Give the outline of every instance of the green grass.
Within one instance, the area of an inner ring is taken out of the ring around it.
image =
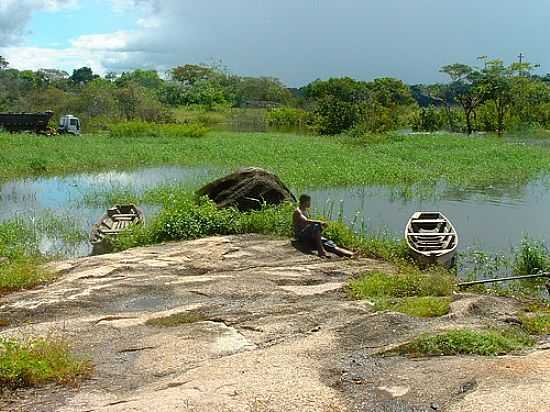
[[[349,290],[353,298],[372,300],[377,311],[386,310],[400,312],[416,317],[436,317],[444,315],[450,311],[451,295],[455,287],[455,278],[441,269],[433,270],[427,273],[423,273],[409,265],[403,268],[404,273],[390,274],[379,272],[368,273],[358,278],[350,280]]]
[[[411,342],[401,346],[397,349],[390,352],[415,357],[452,355],[472,355],[491,356],[502,355],[528,347],[532,346],[536,342],[523,332],[517,329],[471,330],[465,329],[463,330],[454,330],[441,333],[434,335],[422,335],[416,338]]]
[[[368,273],[356,279],[351,279],[349,287],[351,292],[354,297],[360,299],[393,297],[391,298],[405,298],[421,296],[447,296],[451,295],[455,287],[455,280],[449,273],[435,271],[424,273],[416,270],[406,273],[394,274],[390,274],[379,272],[374,272]]]
[[[60,384],[74,384],[81,379],[89,377],[92,371],[92,366],[89,360],[77,358],[71,352],[68,343],[63,339],[56,337],[37,338],[20,341],[9,338],[0,338],[0,387],[13,389],[38,385],[54,382]]]
[[[164,317],[150,319],[146,321],[146,325],[156,327],[174,327],[185,324],[189,324],[204,321],[208,319],[202,314],[198,312],[188,311],[190,312],[183,312]]]
[[[133,121],[127,122],[113,124],[110,128],[110,133],[111,137],[120,138],[125,138],[152,137],[156,138],[160,137],[179,138],[187,137],[188,138],[193,138],[202,137],[207,134],[208,130],[206,127],[196,124],[159,124],[140,121]]]
[[[157,165],[173,164],[231,169],[246,165],[265,167],[276,173],[289,185],[298,188],[340,186],[381,185],[404,186],[418,184],[430,187],[441,179],[454,186],[467,187],[480,187],[503,184],[521,184],[550,171],[550,151],[544,148],[512,144],[492,138],[468,138],[453,135],[409,136],[399,139],[389,139],[376,144],[351,144],[349,138],[339,138],[270,133],[247,133],[211,132],[202,139],[183,137],[111,137],[103,135],[86,135],[79,138],[60,136],[53,139],[41,136],[0,134],[0,179],[37,174],[62,174],[80,171],[133,168]]]
[[[24,289],[29,289],[52,281],[55,277],[53,273],[49,272],[42,267],[44,260],[36,257],[20,257],[16,259],[10,260],[6,263],[0,263],[0,296],[16,291]]]
[[[437,317],[445,315],[449,313],[452,298],[448,297],[442,297],[424,296],[422,297],[412,297],[397,299],[391,299],[383,298],[375,299],[375,310],[380,311],[388,310],[388,311],[404,313],[414,317],[424,318]]]
[[[76,225],[70,219],[58,217],[52,214],[47,214],[31,221],[20,218],[0,223],[0,295],[24,289],[29,289],[51,281],[55,278],[54,274],[46,270],[43,266],[47,259],[39,253],[38,244],[41,236],[47,234],[54,238],[59,238],[66,242],[67,247],[77,244],[84,238],[82,233],[75,229]]]

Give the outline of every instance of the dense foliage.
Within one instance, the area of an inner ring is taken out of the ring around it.
[[[201,65],[187,64],[173,68],[163,76],[153,70],[138,69],[130,72],[110,73],[101,78],[88,67],[76,68],[72,74],[56,69],[44,69],[37,71],[11,69],[6,59],[0,59],[0,111],[34,111],[53,110],[57,115],[71,113],[81,117],[85,131],[107,130],[112,123],[137,120],[160,123],[195,120],[197,116],[178,116],[182,108],[195,114],[197,107],[201,108],[203,124],[208,123],[219,108],[236,107],[262,109],[267,111],[261,122],[263,127],[291,128],[306,129],[329,135],[352,131],[353,136],[412,127],[416,131],[445,130],[470,133],[477,131],[502,133],[507,130],[512,132],[550,128],[550,75],[543,77],[532,74],[534,66],[527,63],[505,65],[501,60],[485,61],[483,68],[460,64],[452,64],[442,67],[441,72],[449,76],[449,83],[409,86],[397,79],[381,78],[370,81],[361,81],[346,77],[316,80],[299,89],[288,88],[276,78],[239,76],[231,73],[221,65]]]

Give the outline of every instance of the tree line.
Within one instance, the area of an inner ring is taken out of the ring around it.
[[[504,64],[501,60],[485,60],[481,68],[458,63],[445,66],[440,69],[450,80],[445,83],[409,85],[395,78],[381,78],[370,81],[361,81],[346,77],[316,80],[301,88],[289,88],[276,78],[236,76],[221,65],[181,65],[170,70],[162,77],[157,71],[139,69],[118,74],[112,73],[100,77],[88,67],[76,68],[72,74],[57,69],[17,70],[9,67],[8,62],[0,56],[0,111],[35,111],[52,110],[58,114],[71,113],[78,115],[89,129],[96,129],[113,122],[136,119],[154,122],[173,122],[173,107],[200,107],[206,111],[225,109],[232,107],[280,107],[277,112],[291,123],[294,119],[305,120],[320,134],[338,134],[344,132],[355,134],[379,132],[411,127],[418,131],[446,130],[471,134],[475,131],[498,132],[520,128],[550,128],[550,74],[544,77],[533,75],[534,65],[527,63]]]

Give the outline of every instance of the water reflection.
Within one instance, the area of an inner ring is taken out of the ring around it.
[[[378,232],[390,232],[398,235],[402,233],[409,218],[415,211],[422,210],[428,211],[435,210],[442,212],[451,219],[459,233],[461,241],[460,245],[461,249],[474,248],[495,252],[500,251],[508,251],[519,243],[527,233],[532,239],[545,240],[550,230],[550,215],[548,211],[550,196],[546,179],[542,179],[526,185],[514,187],[461,190],[453,189],[438,190],[438,195],[428,199],[408,196],[400,196],[399,191],[381,187],[314,190],[310,192],[319,210],[334,217],[342,211],[345,219],[349,222],[353,221],[358,214],[364,222],[368,230]]]
[[[415,187],[406,189],[378,187],[334,188],[310,191],[318,210],[336,217],[341,212],[348,222],[364,223],[368,230],[378,232],[385,231],[400,236],[411,213],[420,210],[439,210],[450,218],[459,232],[461,250],[474,249],[509,254],[512,247],[517,246],[526,233],[533,239],[544,240],[550,231],[550,215],[547,210],[550,203],[550,193],[548,179],[540,179],[529,184],[499,187],[458,189],[439,184],[427,191]],[[87,233],[104,211],[104,207],[90,202],[90,198],[110,190],[123,190],[139,193],[155,187],[173,184],[197,186],[222,173],[211,169],[172,166],[145,169],[127,172],[109,172],[58,177],[20,179],[0,184],[0,222],[19,216],[28,219],[53,213],[74,223],[80,231]],[[46,251],[57,250],[63,246],[61,242],[50,235],[41,239],[41,248]],[[61,253],[72,256],[85,254],[90,250],[86,241],[76,247],[69,248]],[[141,205],[149,218],[159,211],[159,206]]]

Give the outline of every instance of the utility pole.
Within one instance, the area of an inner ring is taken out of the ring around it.
[[[525,56],[521,51],[518,57],[519,59],[519,64],[521,65],[523,63],[523,59]]]

